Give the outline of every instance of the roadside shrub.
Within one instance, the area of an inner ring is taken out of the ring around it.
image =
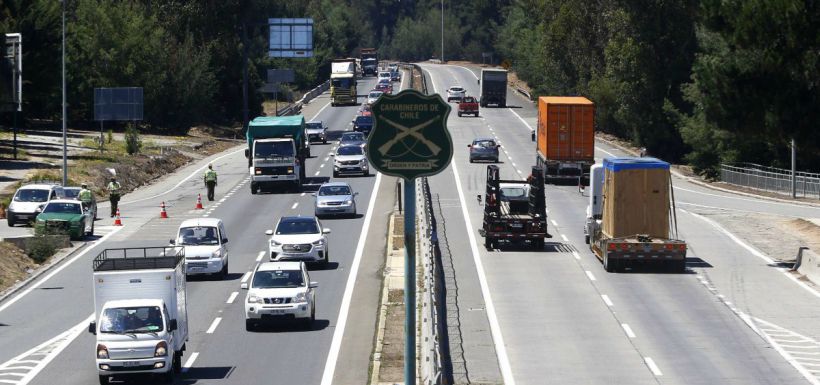
[[[58,248],[59,242],[58,237],[50,236],[35,236],[26,241],[26,252],[31,259],[36,263],[41,264],[47,260],[55,253]]]
[[[109,129],[107,132],[107,143],[111,144],[113,141],[113,130]]]
[[[134,154],[139,153],[142,146],[142,142],[138,131],[136,127],[133,123],[129,123],[126,128],[125,135],[125,142],[126,152],[130,155]]]

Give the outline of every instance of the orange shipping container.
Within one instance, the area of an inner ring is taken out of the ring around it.
[[[541,96],[538,101],[537,151],[544,160],[568,161],[585,161],[594,162],[594,103],[584,97],[567,97]]]

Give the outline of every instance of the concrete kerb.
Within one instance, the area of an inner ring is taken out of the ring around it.
[[[672,169],[671,173],[676,176],[689,182],[697,185],[717,191],[745,196],[748,197],[771,201],[782,203],[786,203],[820,208],[820,204],[810,202],[796,201],[765,196],[722,188],[685,175],[676,170]],[[614,142],[601,138],[595,138],[597,139],[630,154],[637,157],[639,154],[632,150]]]
[[[395,211],[389,215],[388,228],[387,245],[385,259],[385,269],[383,278],[376,335],[371,363],[371,373],[369,385],[378,385],[379,375],[381,364],[381,356],[383,344],[383,339],[386,327],[386,322],[387,308],[389,300],[389,288],[390,262],[393,252],[393,239]]]
[[[79,251],[87,246],[90,242],[83,242],[80,244],[66,248],[61,250],[49,259],[49,262],[39,267],[26,278],[0,293],[0,303],[2,303],[10,297],[22,290],[30,284],[35,281],[44,274],[50,271],[66,259],[74,255]]]

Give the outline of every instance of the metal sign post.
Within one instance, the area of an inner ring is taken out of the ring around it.
[[[10,94],[10,99],[8,100],[0,100],[0,108],[1,110],[7,101],[12,111],[13,119],[13,156],[16,161],[18,157],[18,153],[17,132],[18,132],[17,123],[18,114],[22,109],[22,35],[19,33],[7,33],[5,36],[5,50],[3,59],[11,71]],[[4,88],[0,94],[1,99],[6,99],[3,94],[6,90]],[[8,75],[3,72],[2,76]]]
[[[405,90],[396,95],[383,95],[373,105],[374,128],[368,139],[367,149],[368,157],[376,169],[385,174],[404,178],[404,211],[405,267],[404,294],[405,306],[405,340],[404,373],[405,385],[416,385],[416,343],[415,338],[416,326],[416,272],[415,243],[416,239],[415,224],[416,215],[415,196],[415,178],[434,175],[440,172],[448,166],[453,155],[452,140],[449,135],[446,124],[451,108],[439,95],[426,96],[414,90]]]

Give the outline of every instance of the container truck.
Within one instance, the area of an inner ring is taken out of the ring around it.
[[[330,84],[331,102],[331,106],[357,104],[357,81],[356,62],[354,58],[348,58],[346,59],[336,59],[332,61],[331,66]]]
[[[139,374],[152,374],[160,376],[167,382],[172,382],[175,374],[181,372],[182,360],[188,338],[186,283],[184,264],[184,247],[156,247],[152,248],[138,248],[104,249],[93,261],[94,320],[90,323],[88,331],[96,336],[95,362],[100,384],[108,384],[111,376]]]
[[[545,246],[545,238],[549,237],[547,230],[547,218],[545,204],[544,184],[542,179],[543,171],[533,166],[531,176],[526,180],[501,180],[499,170],[496,165],[488,165],[487,170],[486,189],[484,199],[484,212],[483,225],[479,232],[485,239],[485,247],[489,250],[498,248],[501,241],[508,242],[529,242],[532,248],[539,250]]]
[[[636,263],[646,263],[657,264],[676,272],[685,272],[687,244],[682,240],[678,239],[674,197],[668,163],[654,158],[626,157],[604,159],[602,164],[591,166],[589,201],[585,229],[585,239],[592,251],[603,264],[606,271],[613,272]]]
[[[248,160],[249,171],[251,180],[250,188],[252,195],[266,187],[290,184],[300,189],[306,178],[305,173],[305,159],[310,156],[310,152],[305,135],[305,119],[301,114],[292,116],[268,117],[257,117],[249,123],[246,136],[248,144],[245,155]]]
[[[506,107],[507,79],[507,71],[503,69],[482,69],[478,83],[480,87],[480,107],[487,107],[490,103],[502,108]]]
[[[585,186],[589,184],[589,170],[594,161],[594,123],[595,105],[585,97],[567,97],[543,96],[538,98],[538,117],[536,129],[531,138],[536,142],[536,165],[544,169],[544,179],[546,183],[571,180],[578,181],[579,185]]]
[[[377,76],[378,72],[378,54],[376,48],[360,48],[360,57],[362,69],[362,73],[363,77],[369,74],[373,76]]]

